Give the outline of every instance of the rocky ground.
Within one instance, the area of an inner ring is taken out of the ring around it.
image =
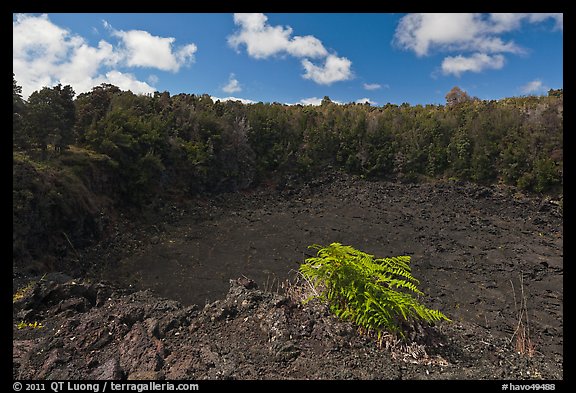
[[[456,182],[417,185],[370,181],[336,174],[301,186],[289,183],[245,193],[224,194],[211,198],[200,198],[178,205],[160,204],[135,222],[120,222],[106,241],[75,255],[87,267],[79,280],[54,272],[26,286],[30,278],[16,277],[13,313],[13,377],[20,379],[466,379],[563,379],[563,229],[561,201],[527,196],[499,186],[485,187]],[[412,330],[410,345],[387,340],[388,345],[378,348],[373,338],[360,335],[351,324],[336,320],[320,302],[301,303],[301,287],[295,283],[294,269],[311,253],[308,244],[340,242],[379,256],[411,255],[414,276],[420,279],[427,306],[441,310],[454,321]],[[521,316],[523,329],[518,329]]]

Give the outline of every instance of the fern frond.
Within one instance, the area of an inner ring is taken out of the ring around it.
[[[373,255],[357,250],[350,246],[344,246],[339,243],[332,243],[328,246],[314,245],[308,247],[317,250],[317,256],[306,259],[300,267],[300,271],[305,278],[318,289],[322,288],[318,295],[327,300],[331,311],[340,318],[352,321],[365,331],[375,331],[379,338],[384,330],[404,335],[397,320],[420,320],[430,323],[442,320],[451,320],[438,310],[428,309],[417,301],[411,294],[424,295],[417,287],[419,281],[412,275],[410,265],[410,256],[402,256],[375,259]]]

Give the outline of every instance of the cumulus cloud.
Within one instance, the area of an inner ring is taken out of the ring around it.
[[[17,81],[22,87],[22,94],[25,99],[34,91],[53,84],[59,79],[57,71],[63,65],[69,70],[73,69],[71,62],[66,60],[77,50],[81,51],[87,47],[81,37],[72,35],[66,30],[55,25],[50,22],[47,15],[42,15],[35,17],[18,14],[13,21],[13,68]],[[110,49],[100,44],[100,50],[94,47],[91,53],[84,51],[88,57],[107,57],[111,55],[106,52]],[[91,61],[81,61],[80,57],[75,57],[70,58],[80,67],[91,69],[92,65]]]
[[[64,84],[68,84],[80,90],[89,89],[95,85],[89,86],[91,79],[97,75],[99,70],[102,65],[111,66],[118,64],[121,56],[115,51],[111,44],[101,40],[97,47],[92,47],[83,42],[80,45],[71,47],[69,57],[61,62],[48,62],[43,59],[36,59],[35,63],[42,62],[45,66],[50,67],[48,74],[52,74],[54,78]],[[41,72],[41,67],[33,67],[31,72]]]
[[[68,31],[55,25],[50,22],[47,15],[41,15],[37,17],[33,17],[21,14],[17,14],[13,23],[13,50],[20,58],[29,59],[42,57],[43,59],[51,62],[61,60],[67,55],[69,48],[80,45],[83,41],[80,37],[70,35]]]
[[[234,23],[240,26],[240,31],[228,38],[228,43],[237,50],[243,43],[246,47],[247,52],[252,58],[261,59],[286,51],[289,44],[289,37],[292,33],[292,29],[279,26],[273,27],[266,24],[268,18],[262,14],[234,14]]]
[[[459,74],[467,71],[476,72],[480,69],[490,68],[497,69],[502,67],[504,59],[503,54],[526,54],[526,49],[518,45],[512,40],[504,40],[501,34],[519,29],[523,23],[540,23],[550,19],[555,20],[555,28],[563,29],[563,14],[497,13],[490,14],[470,13],[416,13],[404,16],[400,21],[395,32],[393,42],[397,47],[414,52],[419,57],[429,55],[432,51],[447,52],[474,53],[472,56],[464,56],[448,57],[444,59],[442,70],[452,70],[444,74]]]
[[[133,74],[127,73],[123,73],[116,70],[113,70],[106,73],[104,78],[99,78],[98,85],[102,83],[110,83],[119,87],[124,90],[130,90],[133,92],[152,93],[156,90],[145,82],[137,80]]]
[[[43,84],[42,86],[49,86],[58,83],[72,86],[76,93],[87,92],[89,91],[94,87],[104,83],[112,84],[123,90],[129,90],[137,94],[150,94],[156,91],[155,88],[146,82],[138,80],[135,75],[131,73],[121,72],[117,70],[112,70],[101,74],[99,74],[93,77],[89,76],[80,79],[74,80],[64,76],[50,83]]]
[[[461,55],[452,57],[447,57],[443,60],[441,68],[444,74],[452,74],[459,77],[463,72],[473,72],[478,73],[486,69],[499,69],[504,66],[505,60],[503,55],[498,54],[491,56],[484,53],[476,53],[467,57]]]
[[[522,93],[525,94],[542,93],[548,91],[549,89],[548,87],[544,85],[542,81],[538,79],[529,82],[522,86],[521,89]]]
[[[22,14],[16,14],[13,20],[13,70],[17,81],[22,88],[23,96],[26,100],[32,92],[59,83],[72,86],[76,93],[85,92],[102,83],[111,83],[124,90],[130,90],[136,93],[151,93],[156,90],[146,82],[138,80],[132,73],[120,71],[119,67],[146,67],[175,72],[182,66],[192,61],[197,46],[189,44],[173,49],[174,39],[158,37],[139,30],[125,32],[115,30],[104,20],[103,25],[112,36],[120,39],[120,45],[114,45],[104,40],[100,40],[97,46],[92,46],[82,37],[52,23],[46,14],[37,16]],[[154,77],[149,82],[154,83]]]
[[[400,20],[395,32],[394,41],[400,48],[413,51],[417,56],[428,55],[433,48],[442,51],[481,51],[487,53],[503,52],[520,53],[525,50],[512,41],[504,42],[498,34],[520,28],[522,22],[539,23],[551,18],[555,20],[557,26],[561,27],[563,23],[562,14],[536,14],[520,13],[514,14],[444,13],[418,13],[405,16]]]
[[[352,78],[351,65],[351,61],[344,57],[338,57],[334,55],[328,55],[323,66],[314,65],[310,60],[306,59],[302,60],[302,65],[305,70],[305,74],[302,76],[306,79],[310,79],[319,84],[325,85],[329,85],[337,81],[347,80]]]
[[[309,57],[314,58],[326,56],[328,53],[319,39],[309,35],[307,36],[296,36],[291,40],[287,50],[290,54],[296,57]]]
[[[296,57],[309,57],[314,58],[326,56],[328,52],[323,45],[320,40],[312,36],[292,36],[293,29],[290,27],[276,26],[272,26],[267,23],[268,19],[266,15],[260,13],[246,14],[238,13],[234,15],[234,23],[241,28],[240,30],[228,37],[228,42],[234,49],[238,50],[241,45],[245,45],[248,54],[257,59],[261,59],[280,54],[289,54]]]
[[[236,77],[235,76],[232,72],[232,74],[230,74],[228,83],[222,88],[223,91],[227,93],[232,94],[230,93],[240,92],[242,89],[238,80],[234,78]]]
[[[196,44],[188,44],[181,47],[175,51],[173,47],[175,40],[173,37],[165,37],[153,36],[149,32],[140,30],[133,30],[127,31],[115,30],[108,23],[107,25],[114,35],[122,40],[126,65],[134,67],[149,67],[167,71],[177,72],[182,65],[194,60],[194,54],[197,49]]]
[[[334,54],[330,54],[319,39],[311,35],[301,36],[293,36],[293,29],[288,26],[273,26],[268,23],[268,16],[260,13],[251,14],[234,14],[234,22],[240,29],[228,37],[228,44],[239,52],[240,46],[245,46],[247,54],[256,59],[263,59],[273,56],[287,55],[302,59],[301,62],[306,71],[302,76],[306,79],[310,79],[319,84],[327,85],[339,81],[350,79],[352,74],[350,69],[351,61],[344,57],[339,57]],[[310,59],[317,59],[324,60],[324,66],[315,65]]]
[[[464,46],[475,40],[479,33],[480,27],[476,20],[477,16],[469,13],[465,14],[452,13],[448,14],[429,14],[417,13],[404,16],[400,21],[395,32],[394,40],[397,45],[406,50],[411,50],[418,56],[422,56],[427,55],[431,47],[437,46],[442,48]]]

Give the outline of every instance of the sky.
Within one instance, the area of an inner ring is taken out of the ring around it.
[[[563,14],[525,13],[466,14],[308,13],[233,14],[229,13],[50,13],[46,14],[13,14],[13,73],[25,100],[34,91],[59,84],[72,86],[77,95],[103,83],[109,83],[138,94],[167,91],[171,94],[208,94],[215,99],[236,99],[246,102],[276,102],[286,104],[318,105],[326,95],[335,103],[368,103],[374,106],[408,103],[412,105],[445,104],[445,94],[456,85],[472,96],[487,100],[526,95],[545,95],[549,89],[563,88]]]

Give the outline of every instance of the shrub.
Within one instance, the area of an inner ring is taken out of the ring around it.
[[[543,192],[548,190],[555,186],[560,185],[560,175],[558,170],[554,162],[548,158],[543,159],[539,159],[535,161],[533,170],[535,181],[534,190],[538,192]]]
[[[419,303],[411,294],[424,295],[416,286],[420,282],[411,273],[409,256],[375,259],[374,256],[355,249],[350,246],[344,246],[339,243],[333,243],[326,247],[315,245],[309,247],[318,250],[317,256],[306,259],[299,269],[303,276],[313,284],[319,294],[308,299],[319,297],[327,301],[332,312],[342,319],[352,321],[367,332],[376,332],[379,341],[384,330],[405,337],[403,325],[407,322],[420,321],[431,323],[441,320],[450,320],[442,312],[428,308]]]

